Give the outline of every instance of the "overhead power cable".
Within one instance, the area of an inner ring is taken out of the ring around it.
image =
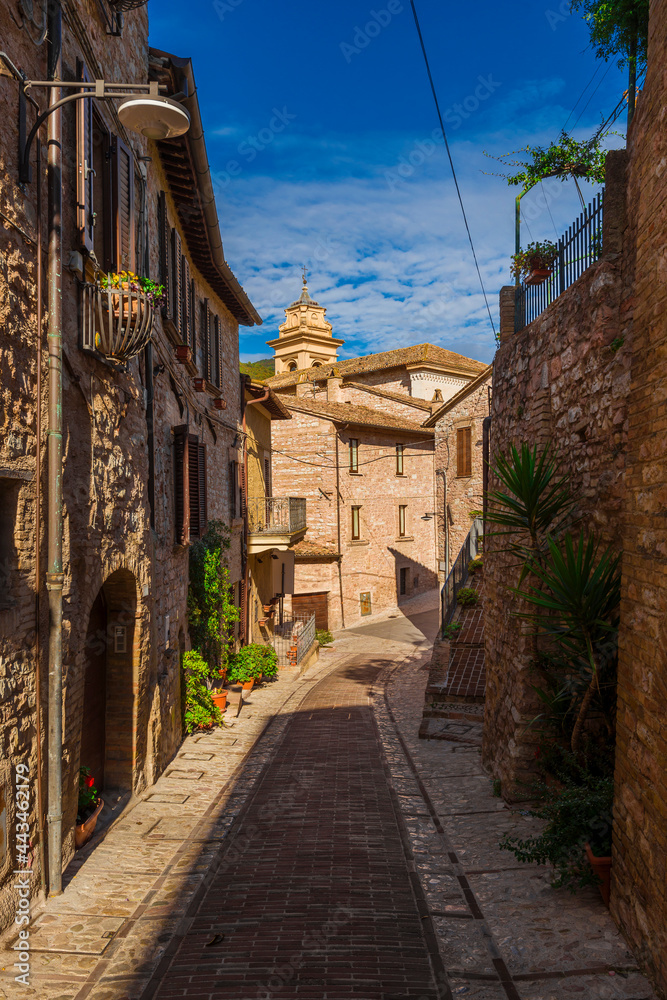
[[[495,337],[497,336],[496,331],[475,250],[452,157],[446,133],[435,86],[415,5],[414,0],[410,0],[411,6],[431,89],[450,165],[455,186],[463,217],[473,257],[491,326]]]
[[[593,82],[596,76],[602,67],[602,63],[598,62],[598,63],[590,79],[583,89],[568,116],[561,130],[563,132],[565,131],[570,120],[573,116],[579,103],[583,98],[586,92]]]

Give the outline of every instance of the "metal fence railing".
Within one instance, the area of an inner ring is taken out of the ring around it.
[[[535,319],[560,295],[583,274],[585,270],[602,255],[602,232],[604,201],[604,192],[600,192],[580,216],[561,237],[557,243],[558,253],[551,276],[539,284],[528,285],[524,282],[516,287],[515,332],[521,331]]]
[[[306,499],[295,497],[250,497],[247,502],[248,522],[249,533],[292,534],[306,529]]]
[[[294,613],[282,625],[276,624],[274,635],[271,642],[277,654],[279,666],[299,665],[308,654],[316,640],[316,634],[315,615],[306,613]]]
[[[451,621],[456,606],[458,590],[467,582],[469,572],[468,568],[469,562],[479,554],[480,548],[480,539],[483,534],[483,520],[481,516],[474,520],[470,530],[441,590],[441,623],[443,627]]]

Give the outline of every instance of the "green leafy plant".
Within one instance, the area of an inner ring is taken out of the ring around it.
[[[614,555],[609,547],[599,556],[597,543],[592,535],[586,540],[582,528],[576,545],[569,531],[564,538],[563,552],[552,536],[547,536],[548,559],[544,567],[536,562],[530,563],[530,570],[542,586],[515,591],[516,595],[539,610],[513,612],[519,617],[532,623],[539,634],[555,647],[566,666],[566,676],[570,682],[575,669],[578,683],[574,686],[578,704],[571,737],[571,747],[574,754],[581,750],[585,722],[596,694],[600,689],[601,675],[615,666],[621,588],[620,555]]]
[[[78,818],[81,819],[88,810],[97,802],[99,793],[94,783],[94,779],[89,768],[83,765],[79,770],[78,801]]]
[[[334,641],[332,633],[328,630],[321,629],[317,629],[315,635],[316,639],[320,646],[325,646],[330,645]]]
[[[192,645],[215,672],[226,669],[230,651],[234,642],[233,626],[239,619],[239,610],[233,603],[225,554],[230,545],[230,530],[220,520],[211,520],[203,538],[191,545],[189,556],[188,621]]]
[[[566,767],[557,772],[558,783],[537,782],[534,787],[534,794],[541,802],[528,814],[546,822],[544,828],[539,835],[525,839],[505,835],[500,842],[501,849],[511,851],[520,863],[550,864],[554,869],[553,888],[567,887],[573,892],[588,885],[597,885],[599,881],[585,859],[585,844],[589,843],[594,854],[603,857],[609,856],[611,848],[612,812],[614,786],[613,777],[594,774],[572,757]]]
[[[624,344],[624,336],[614,338],[609,346],[612,352],[616,353]]]
[[[477,604],[479,600],[479,594],[473,588],[463,587],[457,593],[457,603],[462,606],[473,606]]]
[[[516,278],[529,275],[536,270],[550,270],[558,254],[558,247],[551,241],[537,242],[528,243],[527,248],[512,256],[511,275]]]
[[[529,564],[539,561],[546,546],[546,533],[554,535],[560,531],[572,516],[576,502],[570,491],[568,476],[560,474],[552,445],[548,443],[539,453],[536,445],[532,449],[524,442],[519,450],[512,444],[508,457],[497,455],[491,472],[500,481],[500,488],[487,492],[487,512],[476,511],[475,516],[485,516],[487,536],[501,539],[502,550],[512,552],[522,565],[519,585],[529,572]]]
[[[221,722],[221,712],[214,704],[211,692],[214,680],[214,675],[209,665],[195,649],[183,654],[183,666],[185,681],[185,700],[184,723],[185,731],[189,734],[199,729],[208,728]]]
[[[272,646],[253,643],[243,647],[236,653],[231,656],[229,665],[228,678],[231,683],[246,683],[252,680],[256,680],[263,676],[267,678],[275,677],[278,671],[277,662],[277,655]]]
[[[160,304],[165,296],[165,287],[149,278],[137,275],[133,272],[125,270],[118,273],[113,272],[106,275],[100,281],[101,287],[106,289],[121,288],[126,285],[132,290],[143,292],[154,306]]]
[[[454,639],[462,627],[462,622],[458,620],[443,625],[442,630],[443,639],[450,640]]]
[[[483,557],[480,555],[470,560],[468,567],[468,572],[474,574],[478,570],[483,568]]]
[[[546,147],[534,147],[528,146],[521,150],[496,157],[492,157],[507,165],[520,168],[515,174],[501,174],[510,186],[520,186],[524,194],[540,182],[551,177],[558,177],[562,182],[572,177],[576,182],[578,178],[594,183],[604,183],[606,151],[600,146],[605,133],[599,131],[591,139],[584,141],[576,140],[562,129],[558,141],[553,141]],[[528,154],[527,159],[507,159],[522,152]]]

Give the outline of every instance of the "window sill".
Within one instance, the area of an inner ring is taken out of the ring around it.
[[[472,474],[472,473],[469,475],[463,475],[459,476],[458,474],[455,478],[457,480],[463,480],[472,479],[474,478]]]
[[[348,475],[353,476],[363,476],[363,474],[357,471],[348,470]]]
[[[404,535],[406,536],[396,536],[395,541],[398,542],[410,542],[415,541],[414,536],[410,536]]]
[[[395,476],[397,478],[409,478],[409,476],[407,474],[403,473],[396,473]]]
[[[364,546],[369,545],[369,540],[353,540],[348,543],[348,545],[353,546]]]

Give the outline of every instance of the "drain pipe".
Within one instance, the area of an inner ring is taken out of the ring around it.
[[[342,560],[341,519],[340,500],[341,502],[340,485],[339,442],[339,432],[347,427],[347,423],[340,428],[335,428],[336,480],[337,525],[338,561],[338,571],[341,614],[341,627],[345,629],[343,587],[342,574]]]
[[[47,452],[48,467],[47,564],[46,582],[49,603],[48,752],[48,888],[51,896],[62,893],[62,656],[63,550],[62,445],[62,265],[62,183],[61,110],[56,110],[48,117],[48,419]],[[50,0],[48,19],[48,79],[56,80],[62,77],[62,14],[60,0]],[[49,104],[53,105],[61,99],[60,88],[49,88]]]
[[[248,587],[249,577],[249,563],[247,555],[248,538],[248,457],[246,412],[248,407],[261,404],[267,401],[270,395],[270,389],[265,389],[263,397],[245,402],[245,382],[243,388],[243,460],[245,501],[244,538],[245,563],[243,572],[244,582],[245,621],[244,638],[247,645],[250,621],[250,607]]]

